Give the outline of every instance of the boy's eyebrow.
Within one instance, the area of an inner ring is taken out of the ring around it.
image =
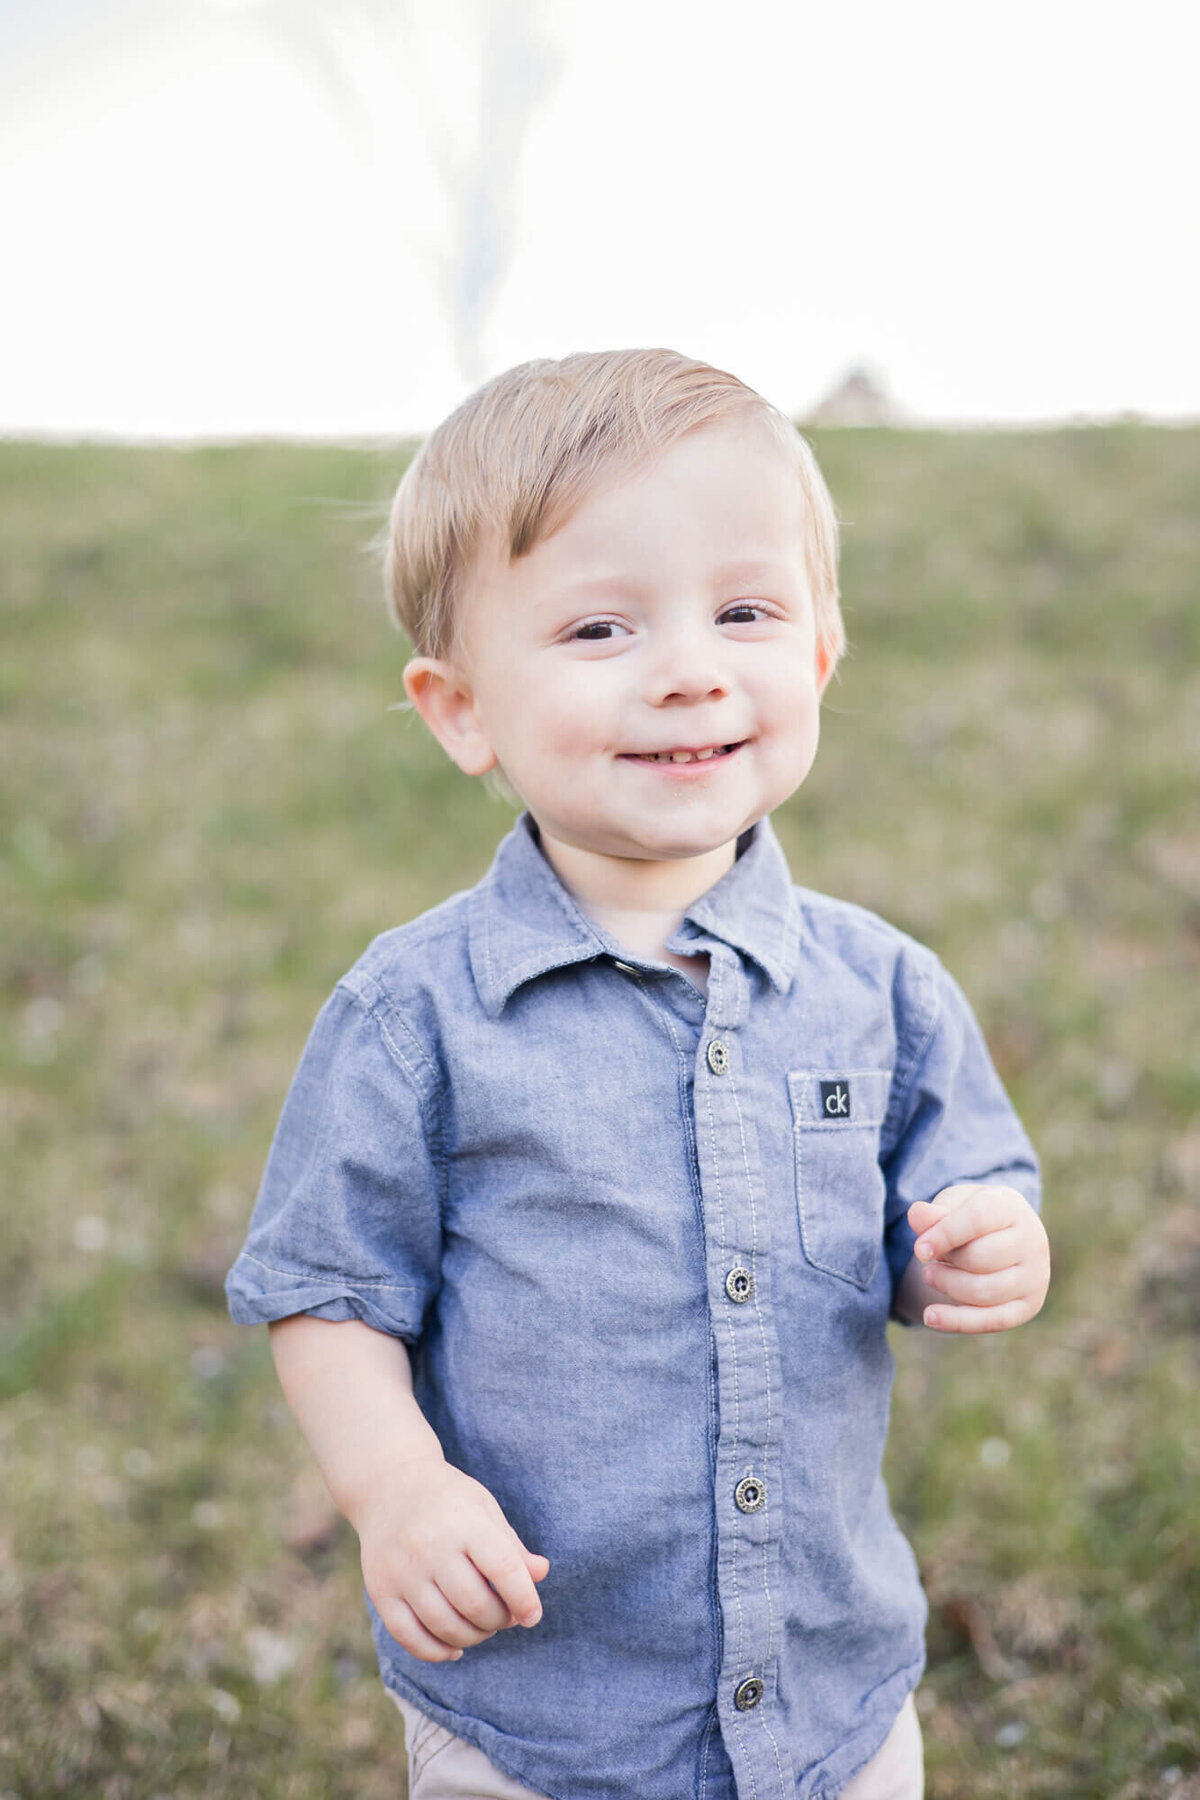
[[[617,591],[626,592],[637,589],[641,584],[627,574],[615,572],[566,579],[556,587],[555,597],[584,598],[594,595],[599,596]]]
[[[717,574],[720,584],[753,584],[762,583],[768,585],[794,578],[796,570],[792,564],[773,558],[748,558],[736,560],[722,566]]]

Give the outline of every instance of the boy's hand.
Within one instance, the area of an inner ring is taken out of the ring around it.
[[[977,1333],[1005,1330],[1027,1322],[1041,1309],[1050,1280],[1049,1240],[1039,1217],[1024,1197],[1012,1187],[984,1184],[956,1184],[941,1191],[932,1202],[915,1202],[908,1210],[908,1221],[918,1236],[914,1254],[924,1267],[924,1282],[953,1304],[927,1307],[922,1314],[924,1325],[944,1332]]]
[[[548,1560],[525,1549],[487,1488],[439,1458],[407,1462],[353,1518],[360,1540],[365,1586],[389,1633],[416,1657],[432,1663],[459,1659],[464,1650],[515,1624],[534,1626],[543,1615],[535,1584],[549,1572]]]

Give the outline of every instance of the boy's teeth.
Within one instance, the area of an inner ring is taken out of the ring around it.
[[[716,755],[725,753],[725,747],[713,747],[695,752],[683,751],[671,753],[652,753],[646,759],[662,762],[682,763],[697,760],[706,760]]]

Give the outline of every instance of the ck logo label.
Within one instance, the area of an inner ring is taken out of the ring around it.
[[[848,1120],[851,1116],[850,1083],[845,1079],[820,1082],[821,1113],[826,1120]]]

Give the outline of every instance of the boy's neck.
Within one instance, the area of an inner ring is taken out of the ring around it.
[[[732,867],[736,854],[736,839],[698,857],[675,860],[648,860],[606,856],[558,841],[539,829],[541,844],[547,859],[584,912],[626,949],[648,958],[683,963],[665,949],[666,940],[673,934],[690,907]]]

